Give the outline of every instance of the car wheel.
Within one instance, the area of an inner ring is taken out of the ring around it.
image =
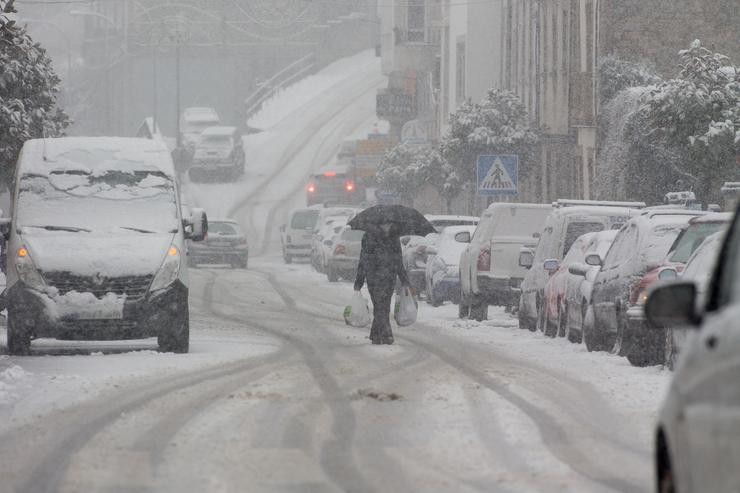
[[[240,268],[244,269],[248,269],[248,256],[246,255],[243,257],[242,257],[239,264]]]
[[[536,325],[536,330],[542,332],[546,332],[546,319],[544,305],[541,295],[537,293],[536,298],[536,308],[537,312]]]
[[[458,306],[458,315],[459,319],[465,319],[469,318],[470,314],[470,307],[464,294],[461,288],[460,296],[460,300]]]
[[[158,343],[160,351],[165,352],[170,352],[182,354],[189,352],[189,316],[187,307],[184,313],[163,328],[158,335]]]
[[[292,262],[293,260],[291,255],[285,254],[284,257],[284,262],[287,264],[292,264]]]
[[[17,321],[13,310],[9,308],[8,310],[7,329],[7,334],[8,354],[15,356],[22,356],[30,354],[31,344],[31,333],[19,323]]]
[[[592,306],[585,307],[586,308],[582,323],[582,328],[583,340],[589,352],[590,351],[602,351],[606,349],[606,346],[603,339],[603,335],[596,329],[596,321]]]
[[[659,457],[657,463],[657,470],[658,493],[676,493],[675,481],[672,463],[671,462],[670,455],[665,444],[666,443],[658,443],[658,453]]]
[[[327,278],[329,282],[336,282],[339,280],[339,276],[333,268],[329,267],[326,271]]]
[[[557,337],[565,337],[568,331],[567,329],[568,321],[568,316],[567,307],[565,307],[561,310],[559,310],[558,324],[557,331]]]
[[[586,305],[584,300],[581,312],[581,331],[574,330],[570,323],[569,318],[567,316],[568,312],[566,312],[566,326],[565,330],[566,332],[566,337],[569,342],[576,344],[582,343],[582,334],[583,320],[585,317],[586,309]]]
[[[558,325],[558,321],[554,322],[550,320],[550,319],[547,315],[547,310],[543,307],[541,311],[543,320],[542,325],[544,328],[543,333],[548,337],[555,338],[558,334],[559,329],[557,323]]]
[[[611,353],[616,355],[623,356],[627,356],[627,342],[625,339],[625,329],[627,321],[625,319],[620,310],[617,314],[617,330],[616,337],[614,337],[614,341],[611,347]]]
[[[640,336],[639,340],[632,344],[626,350],[626,355],[630,363],[634,366],[642,367],[659,365],[664,363],[665,359],[665,342],[666,338],[665,333],[658,330],[646,328],[644,325],[640,327]]]
[[[487,301],[479,296],[474,295],[470,307],[470,318],[480,322],[487,320],[488,309],[488,305]]]
[[[433,293],[433,289],[428,289],[426,295],[426,302],[433,307],[438,307],[442,305],[441,301],[437,300]]]

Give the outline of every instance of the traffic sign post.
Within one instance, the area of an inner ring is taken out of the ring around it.
[[[479,155],[477,162],[477,187],[479,196],[518,195],[519,169],[519,160],[518,155]]]

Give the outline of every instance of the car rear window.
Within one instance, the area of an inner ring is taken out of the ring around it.
[[[319,210],[309,210],[307,211],[301,211],[294,213],[291,222],[291,229],[313,229],[315,226],[318,219],[319,214]]]
[[[690,225],[673,246],[673,252],[670,257],[670,261],[675,262],[686,263],[694,252],[703,242],[707,238],[713,234],[722,230],[727,226],[726,223],[716,222],[708,222],[706,223],[699,223]]]
[[[230,223],[218,222],[209,222],[208,228],[210,233],[220,234],[225,235],[234,235],[238,234],[235,225]]]

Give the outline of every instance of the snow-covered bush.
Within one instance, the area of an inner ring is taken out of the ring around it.
[[[484,154],[519,154],[521,168],[520,175],[524,180],[535,168],[533,164],[536,160],[539,138],[538,130],[530,125],[528,112],[516,94],[505,90],[491,89],[479,103],[465,102],[450,118],[450,130],[441,140],[440,151],[444,160],[450,164],[450,170],[454,171],[461,186],[471,190],[475,189],[477,170],[476,166],[477,156]]]
[[[53,69],[51,61],[46,52],[38,43],[34,43],[24,28],[17,25],[11,16],[16,12],[12,0],[0,0],[0,185],[7,185],[12,177],[16,159],[21,147],[26,140],[45,136],[59,136],[70,123],[66,114],[55,106],[60,82]]]
[[[444,193],[446,180],[446,174],[450,172],[449,164],[445,163],[436,148],[400,144],[387,152],[380,164],[377,175],[378,184],[381,189],[396,192],[405,203],[412,204],[417,195],[426,185],[430,185],[439,191],[441,196],[445,197]]]

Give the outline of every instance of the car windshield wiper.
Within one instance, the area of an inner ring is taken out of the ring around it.
[[[92,230],[84,228],[68,226],[64,226],[48,225],[44,226],[30,225],[24,225],[23,227],[43,229],[50,231],[55,231],[78,232],[85,232],[89,233],[93,231]]]
[[[150,230],[140,228],[132,227],[119,226],[118,228],[128,230],[145,234],[154,234],[158,232]]]

